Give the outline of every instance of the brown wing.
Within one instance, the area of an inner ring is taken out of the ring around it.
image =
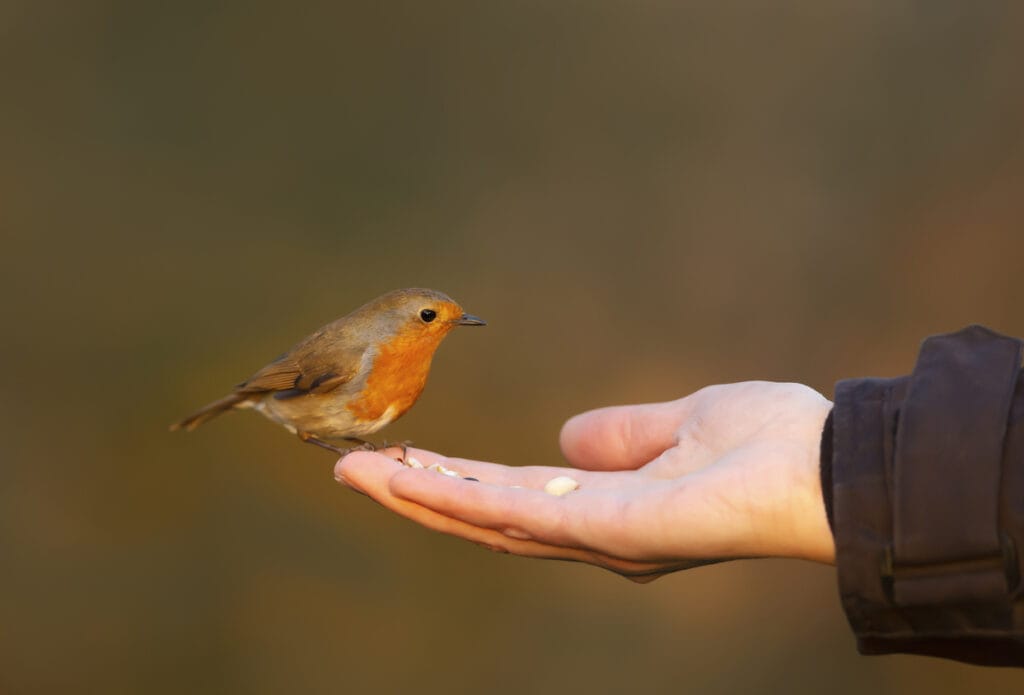
[[[350,353],[315,356],[307,354],[285,354],[258,371],[246,381],[234,388],[236,393],[257,393],[274,392],[274,398],[284,399],[312,393],[317,394],[326,393],[351,380],[357,374],[363,351],[353,351]]]

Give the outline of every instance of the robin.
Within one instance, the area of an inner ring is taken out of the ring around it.
[[[465,313],[460,305],[442,292],[417,288],[396,290],[375,299],[342,318],[325,325],[234,388],[232,392],[170,427],[172,431],[182,429],[190,431],[228,409],[254,409],[304,440],[343,455],[350,449],[340,449],[330,442],[344,440],[372,450],[374,446],[363,439],[400,417],[415,403],[424,388],[434,353],[443,339],[456,326],[486,326],[482,319]]]

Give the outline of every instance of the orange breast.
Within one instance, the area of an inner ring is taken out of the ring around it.
[[[346,406],[358,420],[371,421],[380,418],[390,406],[394,408],[395,418],[403,414],[415,403],[425,386],[433,355],[443,336],[421,335],[414,338],[399,336],[378,347],[378,353],[363,391]]]

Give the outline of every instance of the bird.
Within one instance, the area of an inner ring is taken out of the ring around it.
[[[367,303],[343,317],[319,328],[241,383],[229,393],[169,427],[171,431],[190,430],[231,409],[254,409],[304,441],[343,455],[356,448],[375,450],[376,446],[364,439],[402,416],[414,405],[425,386],[435,351],[450,331],[459,326],[486,326],[485,320],[467,313],[449,296],[433,289],[410,288],[391,291]],[[342,440],[356,445],[346,449],[335,445]],[[404,459],[408,442],[400,444]]]

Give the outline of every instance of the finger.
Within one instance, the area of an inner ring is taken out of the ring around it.
[[[495,551],[530,557],[582,562],[599,566],[640,582],[651,581],[667,571],[657,563],[631,561],[581,549],[555,546],[528,539],[514,538],[493,529],[477,527],[458,519],[451,518],[391,494],[387,484],[389,478],[402,470],[388,457],[368,452],[351,454],[341,461],[336,472],[339,477],[391,510],[427,528],[465,539]]]
[[[429,529],[469,541],[493,551],[540,559],[549,559],[584,563],[607,569],[639,583],[647,583],[669,572],[703,563],[680,565],[667,568],[659,563],[639,562],[609,556],[596,552],[550,545],[536,541],[511,538],[492,529],[476,527],[462,521],[444,516],[426,508],[410,503],[397,513]]]
[[[646,463],[677,443],[677,431],[692,408],[692,399],[684,399],[662,403],[609,407],[583,413],[569,419],[561,430],[560,443],[564,456],[572,466],[593,470],[615,470],[634,469]]]
[[[568,476],[590,489],[602,489],[621,486],[627,482],[620,473],[613,476],[607,473],[552,466],[512,466],[447,456],[426,450],[409,448],[407,455],[407,462],[411,459],[426,468],[435,464],[439,464],[458,473],[461,478],[472,477],[481,482],[508,487],[517,486],[525,488],[541,489],[555,477]]]
[[[391,510],[431,529],[458,536],[498,551],[507,552],[515,551],[536,556],[546,557],[558,555],[555,548],[534,548],[535,542],[511,538],[490,529],[478,529],[462,521],[446,517],[416,504],[396,497],[390,491],[388,482],[391,477],[401,470],[400,466],[374,453],[353,453],[342,460],[338,467],[337,474],[344,483],[354,487]]]
[[[478,527],[494,529],[512,538],[533,540],[552,545],[598,551],[613,555],[619,555],[608,548],[629,547],[618,542],[623,530],[615,528],[614,518],[619,506],[619,498],[608,490],[576,491],[562,497],[527,488],[515,488],[470,482],[417,470],[407,470],[396,473],[389,481],[391,492],[398,497]]]

